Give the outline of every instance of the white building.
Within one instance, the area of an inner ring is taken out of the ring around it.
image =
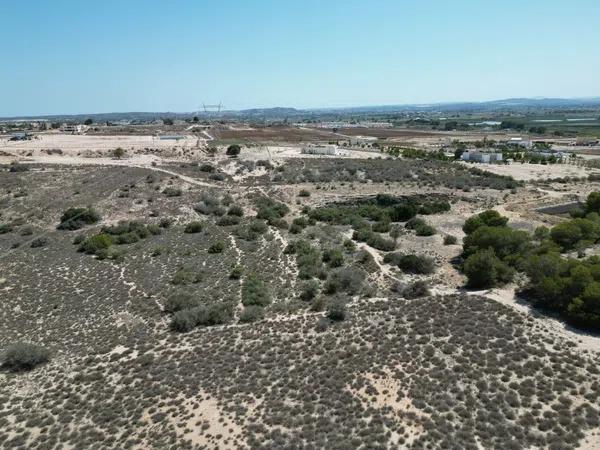
[[[499,163],[503,161],[502,153],[498,152],[487,152],[468,150],[462,153],[461,158],[464,161],[470,161],[482,163]]]
[[[336,145],[309,145],[302,148],[301,152],[302,154],[321,155],[327,155],[334,156],[338,154],[338,149]]]
[[[82,134],[87,131],[88,127],[85,125],[78,124],[78,125],[63,124],[60,128],[61,131],[65,133],[78,134]]]
[[[348,138],[350,145],[358,146],[372,144],[376,142],[377,142],[378,138],[377,137],[356,135],[358,136],[353,136]]]
[[[511,137],[506,141],[504,142],[508,145],[518,146],[523,147],[528,149],[532,147],[533,143],[529,140],[521,137]]]

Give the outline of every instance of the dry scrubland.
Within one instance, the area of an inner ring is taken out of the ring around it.
[[[600,187],[599,182],[517,182],[453,163],[397,159],[337,158],[303,158],[289,149],[243,148],[239,159],[186,153],[194,148],[145,150],[145,142],[132,150],[116,136],[107,144],[83,148],[63,146],[63,154],[48,154],[43,148],[2,148],[0,180],[0,350],[20,340],[48,348],[48,361],[28,371],[0,371],[0,448],[390,448],[597,448],[600,425],[600,339],[573,329],[515,300],[513,285],[501,290],[470,292],[463,289],[465,280],[456,267],[466,217],[492,207],[509,217],[514,227],[531,231],[540,225],[550,226],[563,219],[535,211],[539,206],[577,200]],[[336,215],[339,210],[378,215],[383,204],[398,215],[392,223],[373,220],[368,232]],[[95,210],[78,213],[82,223],[61,222],[67,208],[90,206]],[[408,225],[402,214],[414,206],[426,224]],[[129,149],[122,161],[110,158],[106,153],[110,145]]]

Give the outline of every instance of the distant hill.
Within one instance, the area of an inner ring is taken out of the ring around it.
[[[516,98],[479,102],[461,102],[422,104],[363,106],[336,108],[320,108],[300,109],[284,107],[258,108],[239,110],[229,110],[218,112],[117,112],[111,113],[63,115],[0,117],[0,120],[37,120],[60,121],[74,121],[81,122],[90,117],[95,123],[108,122],[117,122],[122,120],[146,122],[165,118],[176,119],[188,119],[197,114],[201,118],[212,118],[219,117],[237,119],[278,119],[304,117],[308,116],[312,117],[332,113],[343,114],[413,112],[482,112],[513,111],[517,112],[538,109],[573,109],[600,108],[600,96],[589,98]]]

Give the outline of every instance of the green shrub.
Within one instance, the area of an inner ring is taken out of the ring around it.
[[[177,270],[170,282],[175,285],[180,285],[192,283],[200,283],[203,278],[203,273],[189,269],[182,268]]]
[[[354,267],[343,267],[330,272],[324,286],[324,292],[330,295],[339,292],[344,292],[350,295],[355,295],[360,291],[363,285],[365,277],[365,272]]]
[[[180,310],[173,314],[170,326],[173,331],[184,332],[189,331],[198,326],[211,326],[223,324],[229,322],[233,316],[233,310],[230,304],[219,303],[205,306],[199,306],[187,309]]]
[[[15,163],[11,163],[9,170],[11,173],[25,172],[30,170],[29,166],[28,166],[24,164]]]
[[[93,235],[86,238],[79,246],[79,251],[89,254],[95,254],[102,250],[108,249],[113,243],[111,238],[108,234],[104,233]]]
[[[425,225],[418,226],[415,230],[417,236],[431,236],[436,234],[437,230],[432,226],[428,224],[423,224]]]
[[[310,191],[309,191],[305,189],[301,189],[299,192],[298,196],[301,197],[310,197]]]
[[[198,298],[187,293],[175,293],[168,297],[163,305],[164,312],[172,314],[185,309],[190,309],[194,307],[199,306],[200,302]]]
[[[428,296],[430,295],[429,284],[425,281],[419,280],[404,287],[400,291],[401,296],[407,299],[414,299]]]
[[[239,321],[243,323],[249,323],[258,321],[263,319],[264,315],[264,309],[260,306],[254,305],[245,306],[241,312],[239,317]]]
[[[319,289],[319,283],[314,280],[310,280],[302,284],[299,296],[300,300],[308,302],[311,301],[317,296]]]
[[[443,241],[444,245],[456,245],[458,240],[457,241],[457,237],[452,235],[445,235]]]
[[[15,372],[31,370],[40,365],[48,361],[51,353],[45,348],[34,344],[22,342],[18,342],[8,346],[5,351],[2,358],[2,363],[3,367]]]
[[[33,248],[45,247],[48,243],[49,242],[47,238],[43,237],[40,237],[35,239],[31,242],[30,247]]]
[[[310,309],[315,312],[320,312],[324,310],[326,305],[325,299],[321,296],[316,296],[311,302],[311,304]]]
[[[199,168],[199,169],[201,172],[212,173],[216,171],[215,167],[209,164],[202,164]]]
[[[327,309],[327,318],[333,322],[344,321],[346,318],[347,313],[346,310],[346,306],[344,302],[340,300],[335,301],[331,302]]]
[[[222,217],[217,221],[217,225],[222,226],[228,226],[237,225],[239,224],[241,220],[239,216],[231,215],[226,215]]]
[[[241,278],[243,274],[243,268],[240,266],[235,266],[231,271],[228,278],[237,280]]]
[[[255,274],[249,274],[244,280],[242,286],[242,305],[247,306],[255,305],[262,306],[267,306],[271,301],[269,290],[263,281]]]
[[[0,224],[0,234],[6,234],[12,232],[14,228],[12,224],[4,223],[6,224]]]
[[[322,257],[322,261],[328,264],[331,268],[340,267],[344,264],[344,259],[342,251],[338,249],[326,249],[323,253]]]
[[[57,229],[64,230],[76,230],[81,228],[86,225],[90,225],[98,222],[102,219],[98,212],[91,207],[85,208],[68,208],[62,215]]]
[[[230,207],[227,213],[228,215],[232,216],[243,217],[244,215],[244,211],[242,207],[238,205],[234,205]]]
[[[371,233],[371,235],[367,238],[366,243],[370,246],[374,248],[385,252],[394,250],[396,247],[396,242],[393,240],[385,238],[379,234],[375,233]]]
[[[185,226],[184,233],[190,234],[203,232],[205,225],[203,222],[197,221],[192,221]]]
[[[383,233],[388,233],[391,229],[391,222],[386,217],[386,219],[378,221],[372,225],[372,229],[374,232]]]
[[[178,197],[182,195],[182,190],[179,188],[170,187],[166,187],[163,191],[163,194],[168,197]]]
[[[414,254],[409,254],[400,256],[398,260],[398,267],[403,271],[407,273],[420,274],[429,274],[434,272],[435,268],[433,260],[431,258],[423,256],[419,256]]]
[[[255,200],[255,203],[258,209],[257,212],[257,219],[262,219],[267,221],[269,225],[276,226],[281,225],[281,219],[290,212],[288,206],[283,203],[276,201],[266,197],[261,197]],[[287,222],[286,227],[287,229]]]
[[[174,221],[172,218],[161,218],[159,222],[159,226],[164,229],[166,229],[170,228]]]
[[[225,248],[225,243],[222,241],[218,241],[210,245],[208,249],[208,253],[213,254],[218,254],[223,252]]]

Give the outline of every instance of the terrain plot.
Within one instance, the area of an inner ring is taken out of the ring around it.
[[[538,207],[576,201],[600,187],[592,178],[558,181],[512,177],[513,172],[493,173],[459,163],[374,156],[340,158],[288,156],[258,145],[243,147],[239,158],[228,158],[222,146],[212,158],[202,150],[130,148],[122,159],[111,156],[108,147],[64,150],[64,154],[5,147],[0,182],[0,349],[22,340],[48,348],[51,358],[29,372],[0,371],[0,446],[6,448],[292,448],[561,448],[598,447],[600,379],[598,363],[600,340],[523,305],[515,294],[517,284],[476,292],[464,290],[465,277],[457,268],[465,218],[493,207],[510,218],[511,226],[532,232],[540,225],[553,226],[564,218],[538,211]],[[68,208],[82,208],[93,218],[71,226],[60,226]],[[594,170],[581,168],[582,177]]]

